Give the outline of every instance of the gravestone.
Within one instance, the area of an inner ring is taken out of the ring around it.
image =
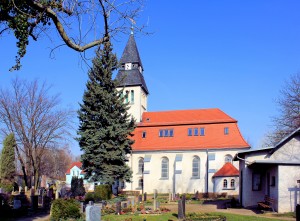
[[[197,190],[194,196],[195,200],[198,200],[199,198],[199,192]]]
[[[13,209],[17,209],[21,208],[21,200],[19,200],[15,199],[13,202]]]
[[[86,212],[85,211],[84,203],[82,201],[80,204],[80,212],[82,213]]]
[[[127,202],[121,202],[121,207],[123,208],[127,208]]]
[[[144,201],[147,201],[147,193],[145,191],[144,196]]]
[[[155,212],[158,208],[157,201],[157,191],[158,190],[154,189],[154,194],[153,205],[153,209]]]
[[[129,203],[133,208],[135,205],[135,197],[133,196],[128,196]]]
[[[30,197],[31,199],[31,209],[33,210],[37,210],[38,208],[38,196],[31,195]]]
[[[89,221],[101,221],[101,207],[96,205],[88,205],[86,208],[86,219],[84,220]]]
[[[118,216],[121,212],[121,202],[117,202],[116,205],[116,214],[118,214]]]
[[[142,202],[142,195],[139,195],[138,198],[138,204]]]
[[[184,215],[183,211],[182,200],[178,200],[178,219],[184,219]]]
[[[182,196],[182,204],[183,214],[185,218],[185,214],[186,200],[186,196],[184,193]]]

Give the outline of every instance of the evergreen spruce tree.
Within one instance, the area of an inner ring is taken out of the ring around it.
[[[134,120],[127,112],[129,104],[125,104],[124,99],[121,92],[116,89],[116,82],[112,79],[112,75],[117,67],[117,60],[116,55],[112,53],[112,48],[109,41],[104,44],[103,49],[101,48],[96,52],[96,56],[93,60],[93,66],[88,73],[89,79],[86,85],[86,89],[83,96],[83,101],[78,112],[80,123],[78,133],[78,139],[80,147],[83,152],[81,156],[82,168],[85,172],[85,177],[93,181],[99,181],[105,184],[112,185],[115,181],[120,180],[131,181],[132,172],[126,163],[128,160],[127,155],[131,153],[131,146],[134,142],[130,138],[135,126]]]
[[[14,180],[15,170],[16,170],[15,165],[15,149],[16,143],[15,139],[14,134],[10,134],[4,139],[3,143],[3,147],[1,157],[1,167],[0,165],[1,171],[0,170],[1,180],[1,184],[13,184]]]

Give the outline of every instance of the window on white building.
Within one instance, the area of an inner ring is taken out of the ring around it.
[[[233,179],[231,179],[230,186],[231,188],[235,188],[235,180]]]
[[[227,184],[228,186],[227,179],[224,179],[223,182],[223,188],[226,189],[227,189]]]
[[[230,162],[228,163],[232,163],[232,161],[233,157],[231,155],[227,154],[226,156],[225,154],[225,163]]]
[[[130,94],[131,98],[131,103],[134,103],[134,90],[131,90],[131,96]]]
[[[169,162],[168,158],[164,157],[163,156],[161,163],[161,178],[168,179],[169,171]]]
[[[192,165],[192,177],[195,178],[199,178],[200,176],[200,158],[198,156],[194,156],[193,158]]]
[[[144,159],[142,158],[140,158],[138,162],[138,173],[141,174],[144,172]]]

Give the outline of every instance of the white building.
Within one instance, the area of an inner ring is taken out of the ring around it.
[[[256,207],[258,202],[264,201],[265,194],[266,195],[276,200],[273,206],[276,211],[280,213],[285,212],[294,212],[297,202],[299,205],[300,199],[300,190],[299,186],[300,176],[300,127],[278,143],[275,147],[263,149],[239,152],[235,157],[235,160],[239,160],[240,176],[240,201],[244,207]]]
[[[190,110],[183,110],[152,112],[147,112],[147,99],[149,94],[143,74],[143,67],[135,41],[133,34],[131,34],[120,61],[121,67],[116,77],[118,84],[118,89],[123,90],[126,100],[130,105],[129,111],[136,120],[137,126],[134,132],[134,138],[135,142],[132,148],[132,153],[129,160],[129,164],[133,172],[133,183],[126,183],[126,190],[139,190],[142,192],[153,193],[154,189],[162,193],[170,192],[175,193],[216,192],[214,193],[226,192],[230,194],[238,194],[238,179],[236,171],[238,167],[238,162],[232,162],[233,157],[238,151],[249,149],[249,145],[243,138],[238,128],[237,121],[229,116],[218,108]],[[232,163],[231,169],[231,173],[216,173],[223,167],[226,162]]]

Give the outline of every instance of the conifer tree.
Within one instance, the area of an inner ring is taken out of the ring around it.
[[[85,172],[85,177],[92,181],[99,181],[103,183],[112,185],[115,181],[120,180],[130,181],[132,173],[129,167],[126,163],[128,160],[127,155],[131,153],[131,146],[134,142],[130,138],[135,126],[134,120],[127,112],[129,104],[125,104],[124,99],[121,92],[116,89],[116,82],[112,79],[112,75],[117,67],[117,60],[116,55],[112,53],[112,48],[109,41],[96,52],[96,56],[93,60],[93,65],[88,74],[89,77],[83,97],[83,101],[78,112],[80,123],[78,133],[78,139],[80,147],[83,152],[81,156],[82,168]]]
[[[15,149],[16,143],[15,139],[14,134],[10,133],[4,140],[3,143],[3,147],[1,157],[1,167],[0,165],[1,171],[0,170],[1,178],[1,183],[4,184],[12,184],[14,180],[15,170],[16,170],[15,165]]]

